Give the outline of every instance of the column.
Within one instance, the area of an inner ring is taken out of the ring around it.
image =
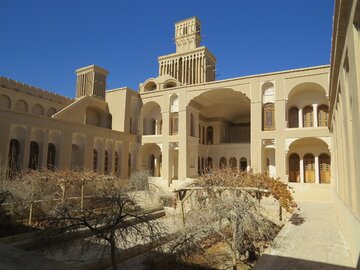
[[[313,107],[313,117],[314,125],[312,126],[317,127],[318,127],[318,114],[317,110],[318,104],[314,104],[312,105]]]
[[[315,183],[318,184],[320,183],[319,178],[320,178],[319,175],[319,158],[317,154],[315,157]]]
[[[22,168],[20,169],[26,170],[28,167],[29,158],[30,150],[30,145],[31,131],[31,127],[27,127],[26,132],[26,136],[24,144],[23,161]]]
[[[304,164],[303,159],[301,156],[300,163],[300,183],[304,183]]]
[[[128,178],[128,164],[129,148],[129,144],[130,143],[122,141],[121,158],[121,165],[120,172],[121,172],[120,176],[122,180],[127,180]]]
[[[171,183],[170,168],[170,149],[168,141],[163,143],[162,152],[162,169],[161,176],[163,180],[167,180],[168,184],[169,187]]]
[[[92,171],[93,169],[93,164],[94,146],[94,136],[91,136],[87,135],[86,138],[86,140],[84,148],[84,169],[85,171],[88,170]],[[98,158],[100,154],[101,156],[101,153],[98,153]]]
[[[39,168],[47,168],[47,162],[48,148],[48,144],[49,130],[46,130],[45,132],[43,144],[42,149],[41,157],[41,161],[39,165]]]
[[[1,130],[0,135],[0,149],[4,149],[3,153],[0,153],[0,164],[1,168],[6,168],[8,165],[8,155],[10,139],[11,122],[10,122],[8,117],[4,117],[1,121],[2,121],[3,130]],[[20,155],[20,159],[21,161],[21,157]]]
[[[299,128],[303,128],[303,116],[302,109],[301,107],[298,111]]]
[[[187,176],[188,166],[188,160],[189,162],[187,147],[187,113],[186,109],[179,111],[179,129],[178,135],[179,133],[179,148],[178,155],[179,153],[178,160],[178,179],[181,180],[185,180]]]
[[[59,149],[59,161],[58,168],[61,169],[68,169],[71,167],[71,163],[72,143],[72,133],[70,132],[63,132],[62,134],[61,141]]]

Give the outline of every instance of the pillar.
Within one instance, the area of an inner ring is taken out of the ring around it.
[[[313,115],[314,125],[312,126],[317,127],[318,127],[318,114],[317,110],[318,104],[314,104],[312,105],[313,107]]]
[[[319,157],[317,154],[315,157],[315,183],[318,184],[320,183],[319,176]]]
[[[87,170],[91,171],[93,170],[93,166],[94,144],[94,136],[88,136],[90,135],[86,136],[86,140],[84,148],[84,168],[85,172]],[[98,157],[99,159],[99,155],[102,153],[98,153]]]
[[[45,132],[43,144],[42,155],[42,159],[39,165],[40,165],[40,169],[41,167],[43,168],[47,168],[47,164],[48,148],[49,131],[50,130],[46,130]]]
[[[179,180],[185,180],[187,176],[188,166],[188,161],[187,140],[187,124],[186,126],[187,120],[187,113],[186,108],[185,110],[181,110],[179,113],[179,133],[178,131],[179,137],[179,150],[178,155],[179,153],[178,160],[178,176]]]
[[[303,117],[302,108],[298,110],[299,128],[303,128]]]
[[[27,127],[26,130],[26,136],[24,144],[24,152],[22,168],[26,170],[28,167],[29,160],[30,148],[31,129],[31,127]]]
[[[304,164],[303,159],[301,156],[300,163],[300,183],[304,183]]]
[[[128,179],[128,165],[129,147],[129,143],[127,142],[122,142],[121,157],[121,161],[120,176],[122,180],[124,180]]]

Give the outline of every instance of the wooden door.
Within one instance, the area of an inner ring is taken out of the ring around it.
[[[305,183],[314,183],[315,181],[315,163],[314,156],[311,154],[306,154],[304,157],[304,179]]]
[[[313,124],[313,108],[309,106],[308,106],[303,109],[303,123],[304,127],[311,127],[315,126]]]
[[[331,174],[331,170],[330,157],[326,154],[321,154],[319,157],[319,163],[320,179],[320,183],[330,183]]]
[[[294,153],[290,155],[289,162],[289,181],[292,182],[300,182],[300,158],[298,154]]]

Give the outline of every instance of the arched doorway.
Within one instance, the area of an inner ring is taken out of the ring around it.
[[[247,170],[247,159],[243,157],[240,159],[239,166],[240,170],[245,171]]]
[[[229,161],[229,165],[232,169],[236,169],[237,167],[237,161],[235,157],[231,157]]]
[[[300,158],[298,154],[294,153],[292,153],[289,158],[289,182],[300,182]]]
[[[320,183],[330,183],[331,173],[330,175],[331,169],[331,160],[328,154],[321,154],[319,157],[319,165],[320,179]]]
[[[54,170],[55,168],[56,149],[55,145],[51,143],[48,143],[48,147],[47,160],[47,168],[50,170]]]
[[[304,157],[304,182],[307,183],[314,183],[315,181],[315,160],[313,155],[311,154],[306,154]]]
[[[227,166],[227,162],[225,157],[221,157],[220,161],[219,162],[219,167],[221,168],[225,168]]]
[[[20,145],[19,141],[15,139],[11,139],[10,141],[8,157],[8,169],[9,169],[8,173],[8,177],[11,178],[15,176],[18,171],[19,173],[20,168],[19,163]]]
[[[150,172],[151,176],[155,176],[155,157],[152,153],[149,158],[150,160],[149,159],[150,167]]]
[[[30,169],[37,170],[39,166],[39,145],[37,142],[33,141],[31,141],[30,146],[30,153],[28,167]]]

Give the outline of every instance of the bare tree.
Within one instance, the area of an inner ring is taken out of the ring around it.
[[[192,203],[190,210],[186,215],[186,221],[182,236],[180,236],[171,244],[169,244],[169,250],[177,252],[185,261],[194,250],[201,250],[202,247],[206,247],[206,243],[221,242],[226,244],[232,259],[233,269],[236,269],[236,265],[241,261],[246,263],[260,254],[261,250],[259,243],[264,243],[272,240],[281,228],[258,211],[258,201],[261,193],[264,196],[271,196],[278,200],[280,205],[290,212],[295,205],[290,190],[286,184],[265,174],[246,172],[229,168],[214,168],[211,173],[200,176],[193,185],[194,189],[189,188],[189,192],[194,190],[194,198],[197,204]]]
[[[138,205],[134,196],[134,189],[129,187],[123,187],[114,179],[108,179],[100,177],[92,182],[94,192],[91,199],[91,204],[81,209],[78,204],[73,204],[66,201],[61,202],[50,214],[48,218],[47,230],[48,234],[57,237],[64,234],[78,231],[82,229],[88,229],[92,243],[102,243],[104,240],[109,244],[111,260],[113,269],[117,269],[116,255],[119,246],[124,247],[128,247],[134,244],[138,241],[155,241],[161,236],[163,232],[159,223],[155,220]]]

